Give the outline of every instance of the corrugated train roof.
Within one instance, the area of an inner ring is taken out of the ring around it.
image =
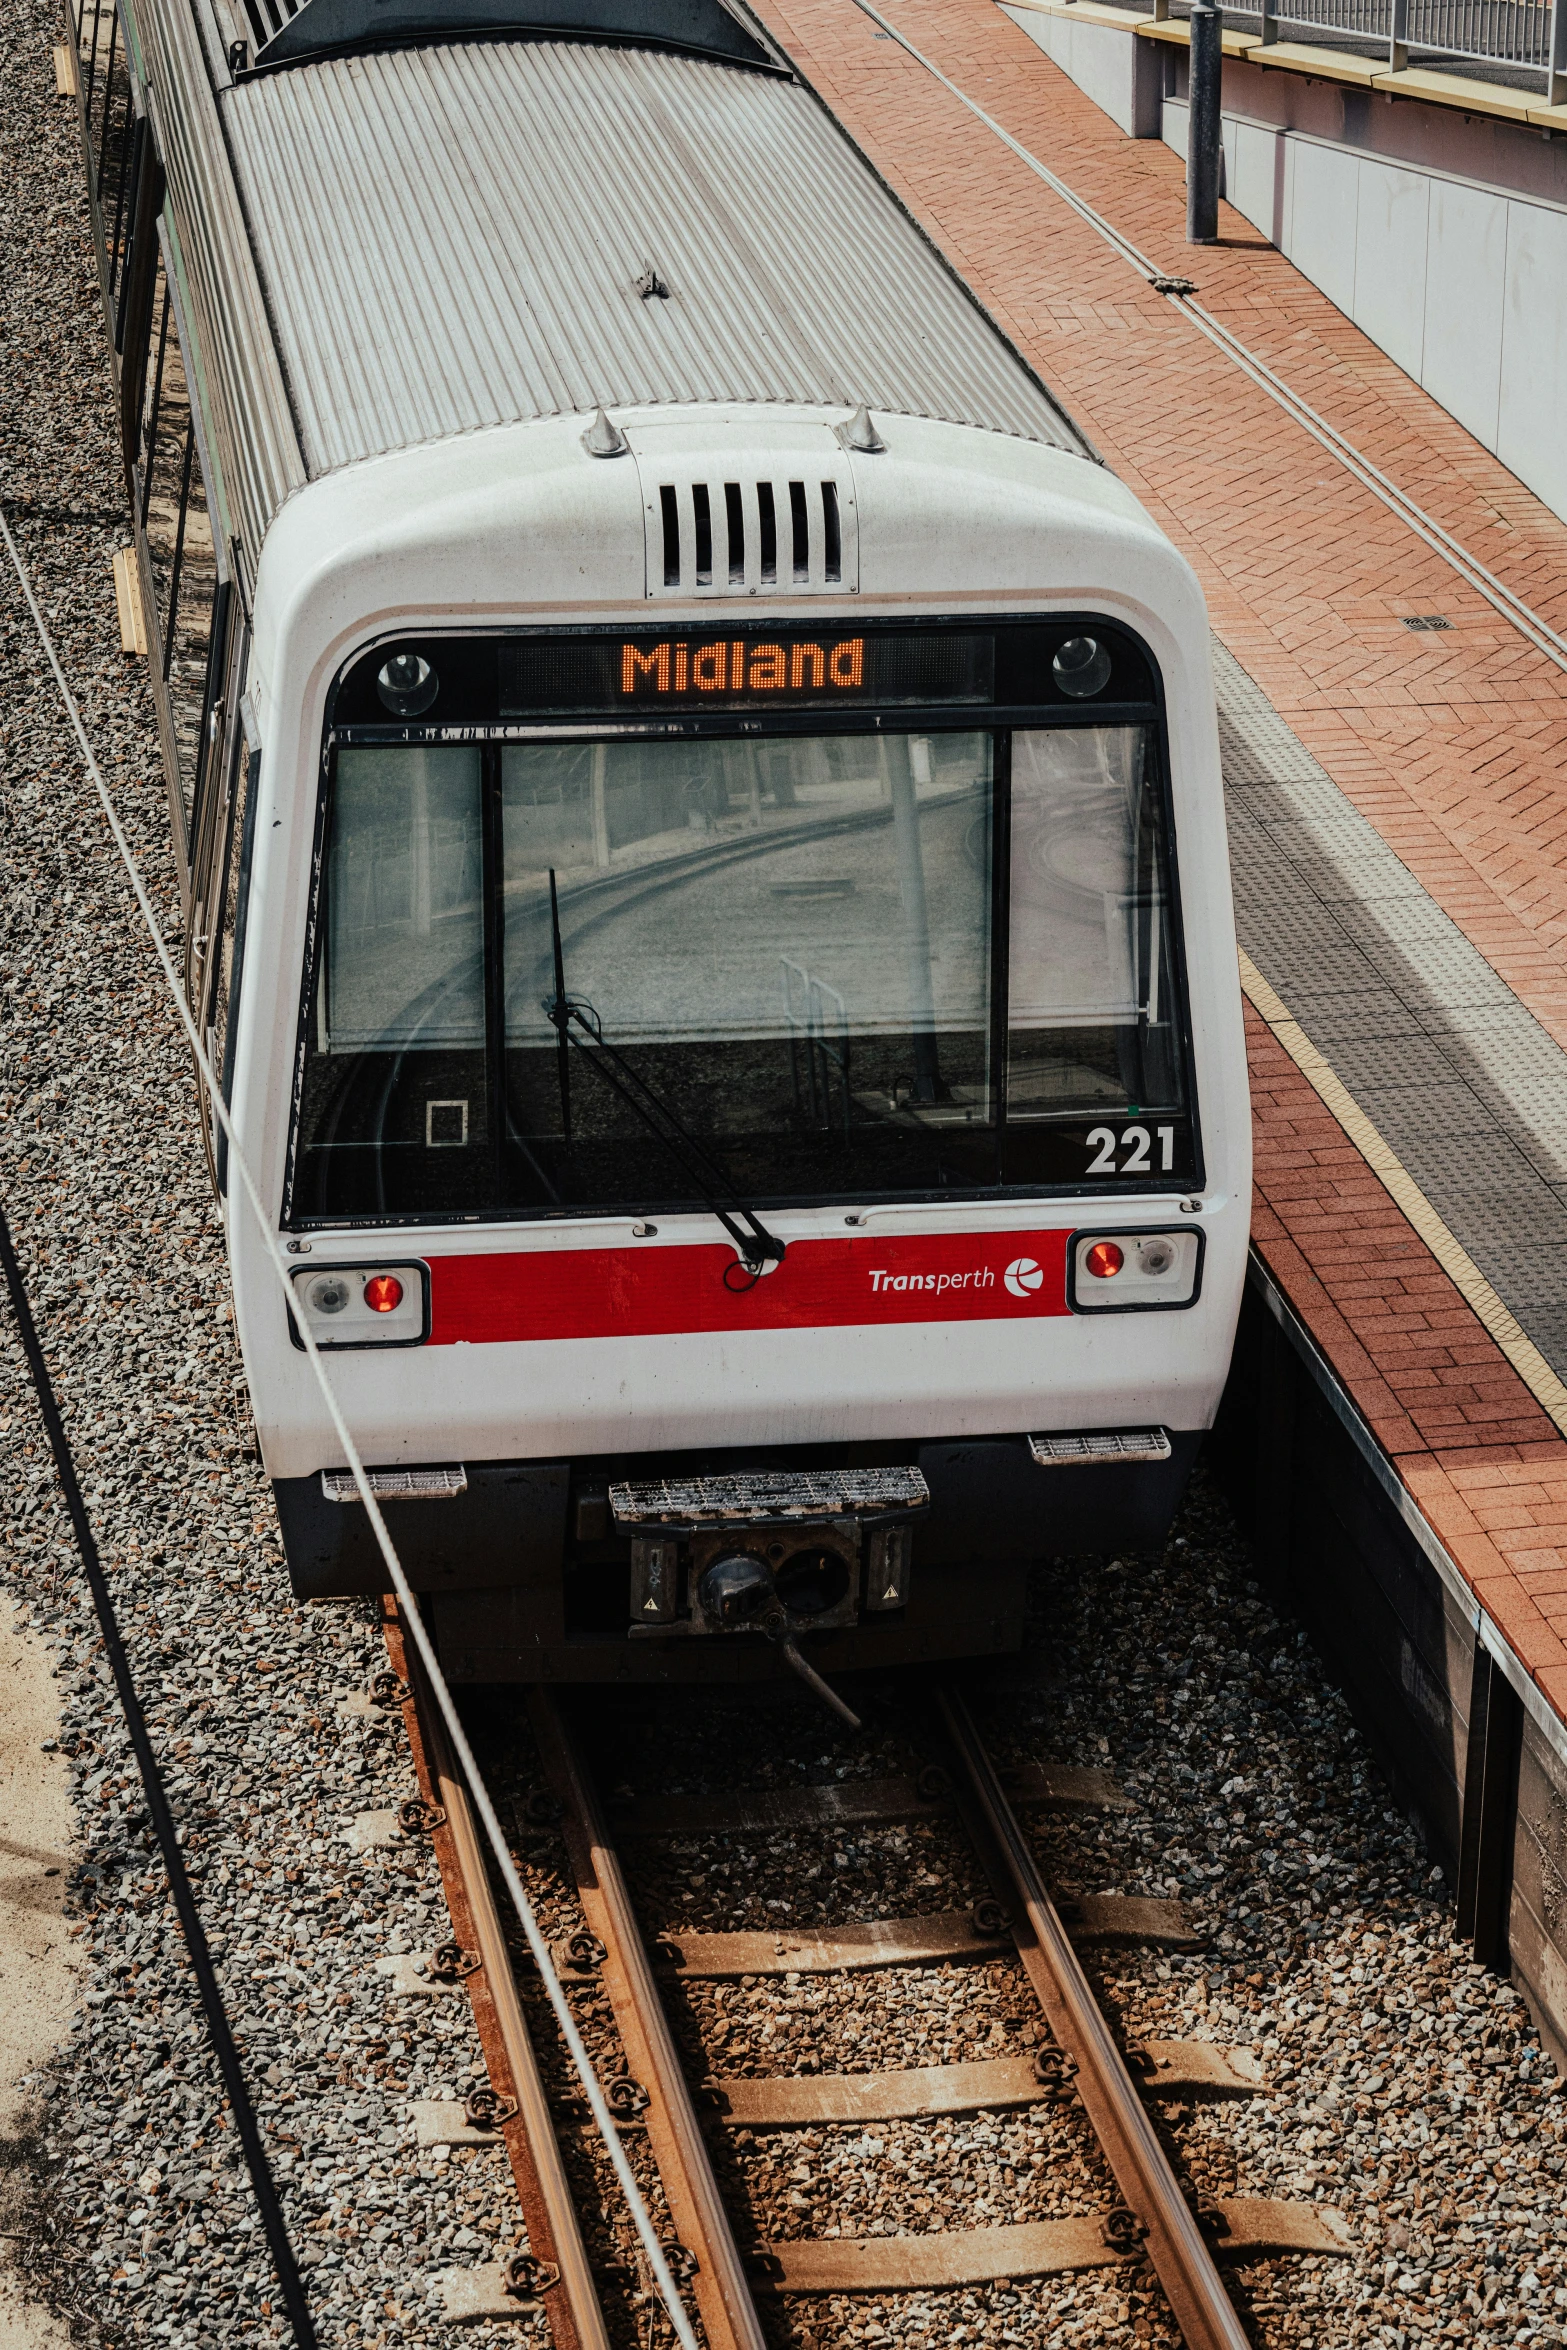
[[[858,405],[984,427],[1083,452],[1080,438],[805,89],[779,78],[646,50],[522,40],[407,49],[324,62],[242,82],[227,98],[228,130],[312,477],[369,456],[489,426],[596,407],[728,401]],[[671,290],[668,300],[641,298],[635,282],[651,264]]]

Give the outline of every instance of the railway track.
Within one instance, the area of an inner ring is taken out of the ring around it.
[[[515,1807],[519,1844],[553,1849],[568,1928],[552,1944],[559,1977],[595,2012],[612,2109],[639,2162],[685,2292],[711,2350],[764,2350],[782,2299],[968,2289],[1097,2269],[1150,2270],[1188,2350],[1240,2350],[1251,2339],[1225,2281],[1232,2262],[1278,2252],[1346,2253],[1351,2243],[1339,2215],[1318,2205],[1246,2197],[1196,2204],[1182,2188],[1158,2109],[1200,2098],[1253,2096],[1267,2086],[1250,2051],[1177,2039],[1128,2048],[1092,1990],[1079,1947],[1109,1941],[1192,1945],[1180,1903],[1115,1896],[1052,1899],[1021,1815],[1033,1809],[1090,1812],[1121,1803],[1107,1773],[1051,1767],[999,1773],[962,1692],[949,1681],[935,1685],[929,1724],[943,1755],[906,1775],[723,1794],[605,1801],[568,1703],[541,1689],[526,1707],[542,1777]],[[425,2129],[459,2143],[504,2142],[520,2198],[528,2250],[450,2281],[451,2314],[499,2316],[542,2308],[559,2350],[595,2350],[618,2336],[617,2310],[647,2303],[646,2277],[623,2245],[590,2244],[582,2214],[595,2198],[576,2148],[577,2178],[568,2177],[577,2106],[529,2025],[526,1975],[500,1921],[466,1798],[395,1613],[386,1625],[394,1700],[402,1704],[421,1787],[407,1826],[434,1835],[450,1906],[454,1940],[424,1964],[469,1991],[490,2076],[462,2106],[430,2112]],[[784,2237],[762,2235],[735,2189],[734,2147],[751,2133],[845,2129],[1037,2108],[1071,2109],[1086,2123],[1111,2191],[1098,2206],[1067,2217],[912,2233]],[[1038,2022],[1030,2053],[906,2069],[721,2074],[682,2045],[670,2011],[689,1988],[997,1962],[1011,1966]],[[988,1892],[965,1909],[739,1932],[648,1931],[639,1916],[625,1854],[657,1839],[717,1839],[745,1851],[810,1828],[881,1828],[940,1821],[960,1835]]]

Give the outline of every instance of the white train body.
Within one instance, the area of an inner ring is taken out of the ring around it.
[[[309,0],[276,67],[212,74],[294,419],[297,478],[249,492],[255,519],[231,537],[234,610],[206,734],[234,745],[192,826],[194,964],[244,1149],[299,1266],[294,1288],[458,1678],[754,1675],[775,1657],[702,1601],[703,1571],[727,1546],[767,1565],[791,1625],[829,1666],[901,1661],[1015,1642],[1031,1556],[1161,1537],[1226,1377],[1248,1242],[1249,1116],[1206,618],[1193,573],[947,275],[867,168],[736,18],[737,58],[648,47],[518,36],[442,46],[308,53]],[[381,1568],[258,1232],[227,1185],[235,1303],[255,1417],[301,1596],[380,1589]],[[235,394],[201,435],[210,506],[234,513],[282,424]],[[538,127],[575,104],[658,218],[620,227],[617,191],[554,173]],[[753,153],[753,185],[706,180],[683,148],[645,169],[649,122]],[[820,267],[783,286],[756,250],[765,226],[802,237],[816,201],[837,209]],[[310,107],[324,108],[398,186],[325,185]],[[480,153],[496,179],[485,214],[450,194]]]

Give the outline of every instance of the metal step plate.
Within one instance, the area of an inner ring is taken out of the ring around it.
[[[830,1522],[838,1518],[901,1516],[928,1508],[929,1489],[921,1472],[911,1467],[874,1469],[762,1472],[611,1484],[609,1491],[611,1512],[619,1529],[656,1528],[683,1531],[784,1523]]]
[[[1052,1434],[1031,1434],[1028,1440],[1033,1459],[1041,1467],[1159,1462],[1171,1459],[1172,1447],[1168,1435],[1161,1427],[1134,1430]]]
[[[465,1494],[468,1484],[464,1465],[445,1467],[367,1471],[367,1481],[376,1501],[453,1499]],[[323,1498],[334,1503],[360,1503],[362,1496],[352,1472],[343,1470],[321,1472]]]

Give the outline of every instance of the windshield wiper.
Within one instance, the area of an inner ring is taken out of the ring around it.
[[[700,1198],[734,1242],[753,1284],[769,1263],[782,1264],[786,1245],[767,1230],[754,1210],[735,1193],[725,1173],[667,1103],[648,1086],[622,1053],[605,1038],[600,1017],[591,1005],[567,995],[555,869],[549,869],[549,883],[555,994],[541,1005],[557,1034],[563,1127],[567,1147],[571,1141],[570,1056],[575,1048],[678,1162]],[[725,1285],[733,1288],[731,1266],[724,1273]]]

